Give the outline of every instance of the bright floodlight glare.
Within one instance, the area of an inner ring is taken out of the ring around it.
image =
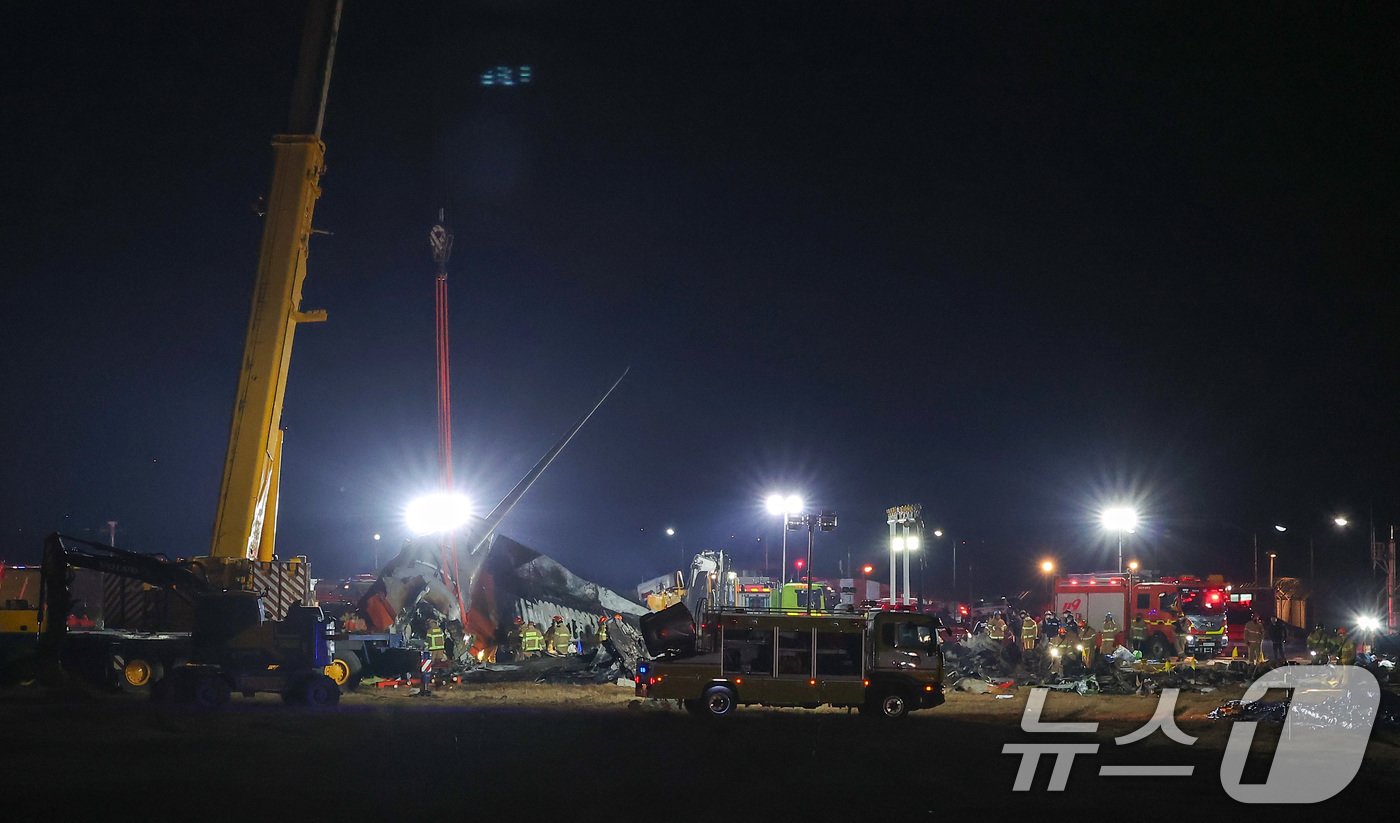
[[[1041,571],[1048,574],[1053,571],[1054,567],[1054,562],[1047,560],[1040,564]]]
[[[911,551],[919,550],[920,546],[920,540],[918,536],[909,536],[906,541],[906,548]]]
[[[669,526],[665,531],[667,536],[675,536],[675,529]]]
[[[1128,568],[1133,571],[1137,570],[1139,566],[1138,562],[1134,560],[1128,563]]]
[[[785,501],[786,509],[787,514],[801,513],[805,506],[804,499],[797,495],[788,495]]]
[[[1110,531],[1132,531],[1138,526],[1138,516],[1135,509],[1125,506],[1118,506],[1103,510],[1100,517],[1103,527]]]
[[[374,533],[372,537],[372,539],[376,541],[381,541],[382,537],[380,533]]]
[[[1281,524],[1277,524],[1273,526],[1278,532],[1282,533],[1287,531],[1287,527]]]
[[[1362,631],[1378,631],[1380,628],[1380,622],[1378,618],[1371,616],[1363,616],[1356,618],[1357,628]]]
[[[891,539],[891,549],[894,551],[902,551],[905,547],[905,539],[901,537],[895,537]]]
[[[1333,519],[1334,524],[1339,527],[1343,527],[1347,526],[1349,522],[1347,518],[1343,516],[1338,516]]]
[[[782,495],[774,494],[767,497],[766,502],[767,511],[771,514],[777,515],[785,513],[785,499]]]
[[[439,534],[450,532],[466,524],[471,516],[471,503],[464,495],[453,493],[434,493],[411,501],[406,508],[405,517],[407,524],[411,531],[418,535]]]
[[[935,537],[941,538],[944,534],[941,529],[935,529],[933,533]]]

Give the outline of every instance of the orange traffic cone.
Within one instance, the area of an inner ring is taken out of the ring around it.
[[[1231,659],[1238,659],[1239,655],[1239,650],[1237,646],[1233,646],[1231,650]]]

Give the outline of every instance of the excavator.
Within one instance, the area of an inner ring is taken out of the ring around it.
[[[329,664],[324,648],[327,623],[313,613],[310,575],[305,559],[277,560],[276,543],[277,508],[283,445],[281,418],[294,335],[298,325],[325,321],[326,311],[301,308],[315,202],[319,197],[326,149],[321,136],[343,0],[309,0],[287,131],[272,138],[273,170],[266,205],[257,272],[209,553],[181,565],[148,560],[133,552],[98,552],[102,546],[54,536],[46,542],[44,588],[48,600],[39,642],[40,672],[60,678],[67,610],[66,567],[96,568],[116,578],[136,581],[140,587],[193,595],[192,625],[179,627],[189,630],[190,656],[178,670],[176,695],[217,702],[230,691],[298,693],[314,703],[335,685],[323,675],[292,688],[283,676],[258,679],[247,673],[261,664],[266,672],[281,671],[273,649],[285,647],[293,635],[303,656]],[[149,680],[161,667],[149,659],[129,668],[129,675]]]

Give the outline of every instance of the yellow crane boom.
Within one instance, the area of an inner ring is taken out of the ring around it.
[[[320,194],[319,180],[324,170],[325,147],[320,137],[341,10],[341,0],[311,0],[303,41],[288,133],[273,137],[274,163],[252,303],[214,525],[210,555],[217,558],[271,561],[275,551],[276,510],[281,466],[282,439],[281,418],[294,334],[298,324],[326,320],[325,310],[304,311],[300,309],[314,206]]]

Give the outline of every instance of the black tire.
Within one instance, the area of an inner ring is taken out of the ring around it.
[[[358,686],[362,677],[362,664],[358,655],[354,651],[337,652],[332,659],[332,663],[326,667],[325,674],[331,678],[344,692],[354,691]]]
[[[902,691],[896,690],[890,690],[877,693],[873,695],[869,702],[861,707],[861,714],[865,716],[896,720],[904,718],[909,713],[911,706],[909,696]]]
[[[733,689],[727,686],[717,685],[709,688],[705,691],[703,701],[703,710],[706,715],[712,717],[726,717],[733,714],[737,705],[737,697]]]
[[[699,717],[706,715],[705,701],[701,699],[687,699],[683,701],[683,705],[686,711],[693,716]]]
[[[164,667],[159,661],[138,657],[134,657],[125,660],[117,670],[117,686],[122,692],[141,694],[149,692],[157,682],[165,676]]]
[[[1147,659],[1168,660],[1174,653],[1174,646],[1168,642],[1162,634],[1154,634],[1148,641],[1146,645],[1144,654]]]
[[[191,679],[189,686],[189,698],[191,703],[200,709],[219,709],[228,703],[231,691],[228,682],[221,676],[211,673],[205,673]]]
[[[301,702],[314,709],[331,709],[337,707],[341,694],[340,687],[329,677],[324,674],[319,673],[308,676],[300,685]]]

